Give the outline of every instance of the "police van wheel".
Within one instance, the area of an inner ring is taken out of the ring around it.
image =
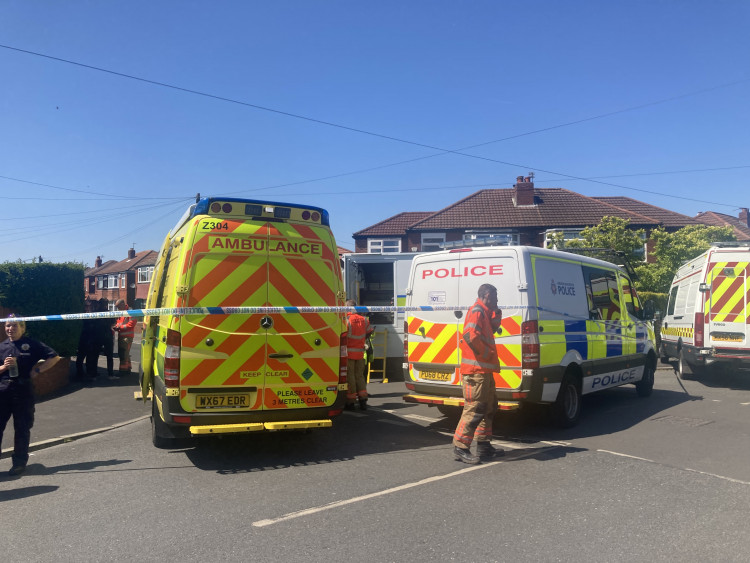
[[[553,406],[554,417],[558,426],[565,428],[569,428],[576,425],[580,416],[581,406],[581,394],[580,385],[577,377],[571,373],[566,373],[561,384],[557,399]]]
[[[641,380],[635,384],[637,394],[641,397],[647,397],[652,394],[655,378],[655,367],[649,358],[644,368],[644,372]]]

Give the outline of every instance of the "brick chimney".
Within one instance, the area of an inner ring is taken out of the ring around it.
[[[97,256],[95,262],[95,267],[101,267],[102,264],[102,260],[100,256]]]
[[[740,208],[739,218],[741,222],[745,225],[750,228],[750,218],[748,215],[748,208]]]
[[[128,259],[132,259],[134,258],[136,253],[135,252],[134,248],[132,248],[128,250]]]
[[[517,176],[517,182],[514,186],[514,198],[516,207],[523,206],[534,206],[534,189],[533,176],[524,177],[522,176]]]

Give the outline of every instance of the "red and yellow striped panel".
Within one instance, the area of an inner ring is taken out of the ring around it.
[[[750,323],[750,285],[747,280],[750,275],[750,265],[745,262],[718,262],[709,264],[707,278],[711,284],[711,293],[704,306],[704,314],[713,322],[731,322]]]
[[[408,335],[421,336],[424,328],[424,337],[430,339],[430,342],[416,342],[411,337],[408,342],[408,354],[409,364],[419,363],[424,364],[449,364],[453,369],[460,364],[458,343],[459,335],[463,328],[463,324],[453,323],[448,324],[440,323],[432,323],[416,317],[410,317],[408,321]],[[521,347],[520,338],[522,317],[519,315],[504,317],[501,324],[502,331],[498,342],[496,338],[496,346],[501,370],[494,374],[497,388],[519,388],[521,381]],[[460,385],[460,378],[455,378],[454,382]],[[502,341],[507,338],[507,342]]]
[[[238,392],[244,387],[256,389],[251,408],[276,409],[302,408],[332,405],[338,395],[340,334],[343,330],[343,317],[337,313],[269,315],[273,322],[272,329],[261,328],[261,320],[267,315],[212,315],[184,318],[182,324],[181,387],[227,387],[227,391]],[[188,269],[190,293],[186,301],[187,306],[343,306],[337,291],[341,286],[341,275],[329,231],[325,228],[284,224],[263,225],[222,220],[219,229],[203,230],[203,220],[199,220]],[[191,395],[183,393],[183,409],[192,410]]]

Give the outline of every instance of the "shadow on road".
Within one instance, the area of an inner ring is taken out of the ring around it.
[[[31,486],[29,487],[22,487],[17,489],[5,491],[0,491],[0,502],[2,502],[27,498],[56,491],[60,487],[56,486]]]

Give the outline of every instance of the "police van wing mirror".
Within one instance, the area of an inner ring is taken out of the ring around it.
[[[699,291],[702,292],[709,292],[710,290],[710,285],[706,283],[703,283],[699,284]]]
[[[457,319],[461,319],[463,316],[463,311],[460,310],[456,310],[455,312],[454,310],[454,314]]]

